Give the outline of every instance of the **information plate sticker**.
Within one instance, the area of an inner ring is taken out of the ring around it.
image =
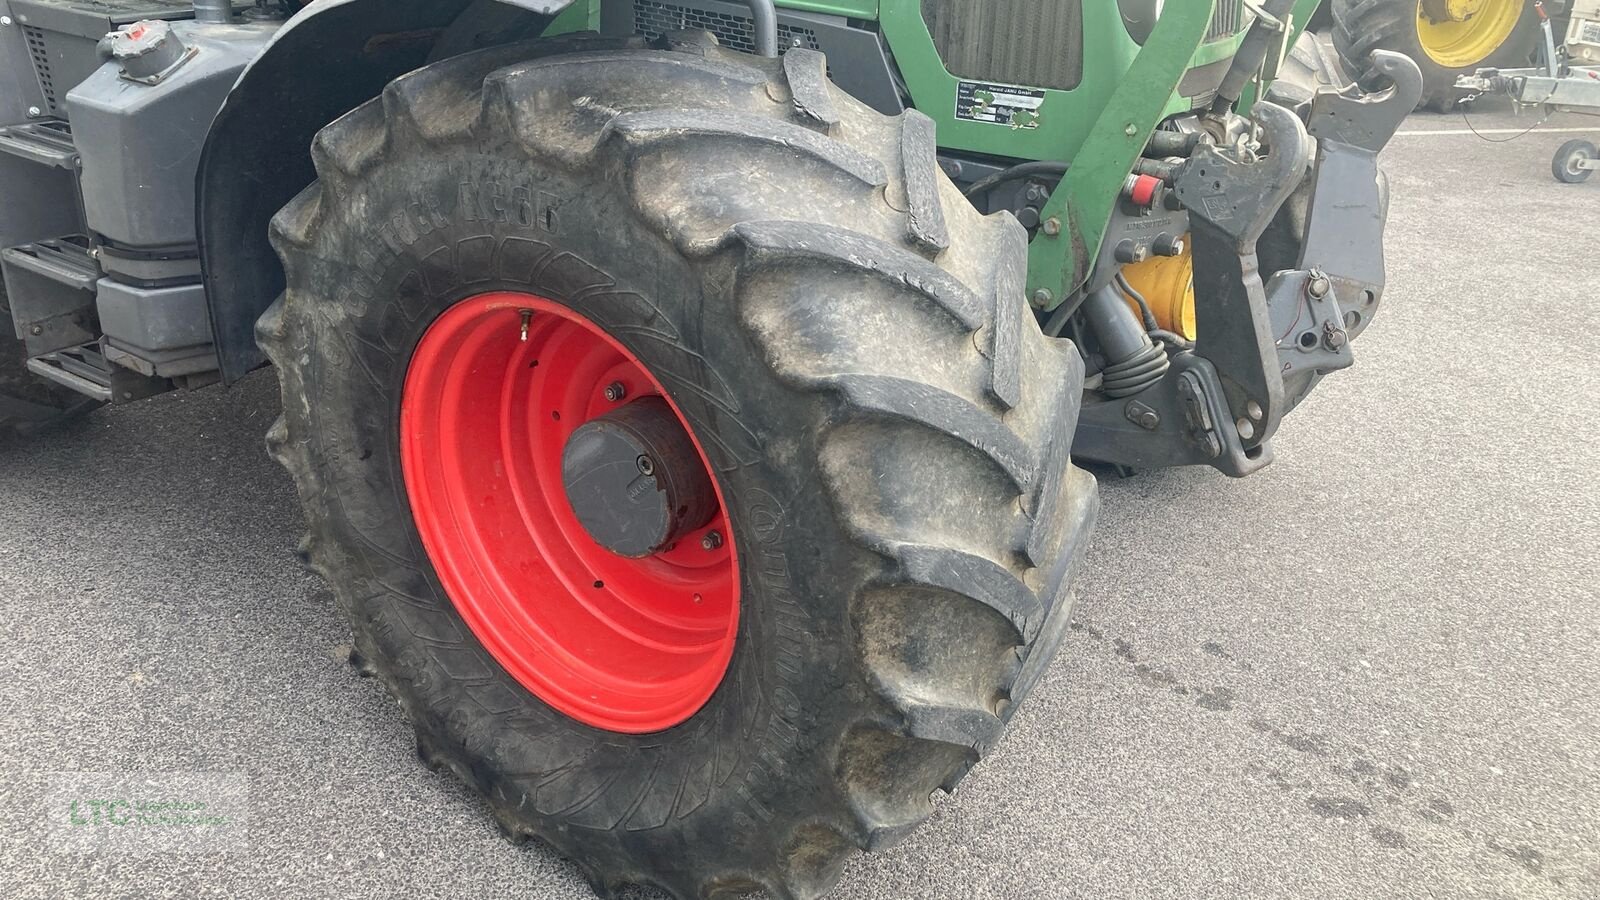
[[[960,81],[955,114],[958,119],[1007,126],[1019,129],[1038,129],[1040,121],[1040,109],[1046,97],[1046,90],[1019,86],[966,81]]]

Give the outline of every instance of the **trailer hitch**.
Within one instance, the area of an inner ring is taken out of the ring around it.
[[[1381,302],[1385,279],[1382,239],[1386,210],[1377,157],[1421,95],[1421,74],[1415,63],[1402,55],[1379,52],[1373,62],[1394,84],[1379,94],[1324,88],[1312,99],[1309,128],[1298,115],[1277,104],[1261,101],[1253,110],[1261,144],[1202,145],[1178,171],[1173,194],[1188,211],[1194,252],[1198,341],[1193,348],[1173,351],[1170,372],[1140,394],[1084,407],[1075,455],[1140,468],[1205,463],[1238,478],[1271,462],[1270,440],[1284,417],[1323,375],[1352,365],[1351,341],[1366,327]],[[1299,225],[1300,251],[1291,268],[1263,274],[1256,244],[1280,215]]]

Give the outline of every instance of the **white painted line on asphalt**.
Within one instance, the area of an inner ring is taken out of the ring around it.
[[[1474,135],[1544,134],[1587,133],[1600,132],[1600,126],[1584,128],[1539,128],[1531,130],[1512,128],[1480,128],[1475,131],[1471,129],[1405,130],[1396,131],[1396,136],[1449,136]]]

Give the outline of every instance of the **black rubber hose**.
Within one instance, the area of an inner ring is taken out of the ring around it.
[[[1201,132],[1186,133],[1171,131],[1155,131],[1142,154],[1147,158],[1162,159],[1170,157],[1189,157],[1201,142],[1204,136]]]
[[[1194,350],[1194,343],[1181,335],[1162,329],[1157,329],[1149,332],[1151,337],[1179,350]]]
[[[1193,350],[1194,343],[1178,334],[1161,328],[1146,298],[1132,286],[1123,273],[1119,272],[1115,277],[1117,287],[1139,306],[1144,327],[1151,338],[1167,344],[1179,350]]]
[[[966,197],[973,198],[981,195],[1002,184],[1017,180],[1031,178],[1053,178],[1058,179],[1064,176],[1068,169],[1067,163],[1044,161],[1039,161],[1020,164],[982,178],[966,188],[963,192]]]
[[[1154,344],[1132,357],[1113,364],[1109,364],[1102,370],[1103,380],[1101,390],[1107,396],[1113,398],[1127,397],[1141,392],[1164,377],[1170,366],[1170,361],[1161,346]]]
[[[1220,115],[1231,109],[1239,101],[1245,87],[1261,68],[1274,38],[1274,29],[1265,18],[1257,18],[1240,46],[1227,73],[1224,77],[1210,109],[1211,115]],[[1286,23],[1296,4],[1296,0],[1265,0],[1261,8],[1269,16],[1281,23]]]
[[[1141,319],[1146,332],[1154,332],[1161,329],[1146,298],[1132,286],[1123,273],[1119,271],[1115,276],[1116,285],[1126,296],[1133,300],[1140,310]]]

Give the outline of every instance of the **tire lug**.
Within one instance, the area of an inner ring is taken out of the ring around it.
[[[626,388],[620,381],[609,384],[604,390],[604,397],[609,402],[615,403],[620,401],[626,397]]]
[[[703,538],[701,543],[704,550],[709,551],[713,551],[721,547],[723,543],[723,538],[719,531],[714,530],[707,533]]]

